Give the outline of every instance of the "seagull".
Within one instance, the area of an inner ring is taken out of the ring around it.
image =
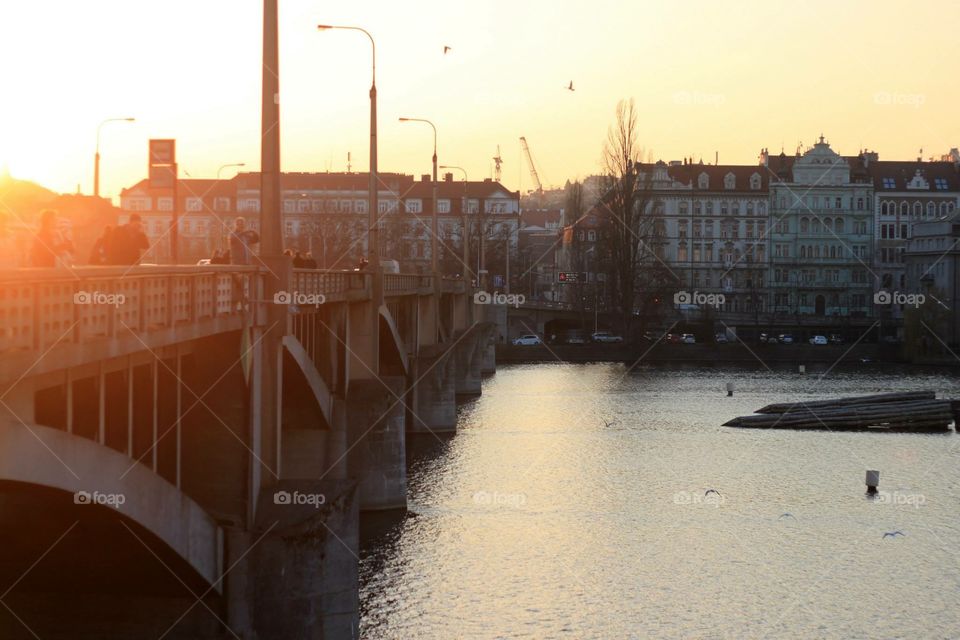
[[[575,91],[573,84],[573,83],[572,79],[569,84],[566,88],[567,89],[570,91]]]
[[[609,428],[617,424],[619,422],[615,419],[610,421],[603,419],[604,423],[607,428]]]
[[[902,531],[898,530],[897,531],[889,532],[884,533],[882,537],[884,540],[888,537],[892,537],[894,538],[898,535],[902,536],[906,536],[905,535]]]
[[[714,493],[719,496],[722,495],[716,490],[711,488],[711,489],[706,490],[704,494],[705,497],[709,495],[710,493]]]
[[[448,53],[448,51],[452,50],[452,47],[448,46],[445,45],[443,48],[443,53],[444,55]]]
[[[778,520],[782,519],[786,517],[793,518],[795,521],[796,519],[794,515],[788,512],[779,516]]]

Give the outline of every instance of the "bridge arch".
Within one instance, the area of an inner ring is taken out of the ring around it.
[[[197,504],[174,486],[146,467],[123,454],[88,439],[46,426],[0,422],[0,480],[60,490],[78,496],[94,496],[95,492],[101,496],[123,496],[118,512],[142,527],[170,548],[198,574],[206,584],[221,588],[219,582],[222,571],[222,541],[221,532],[215,520]]]

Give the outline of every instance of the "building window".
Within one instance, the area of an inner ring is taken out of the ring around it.
[[[186,212],[197,212],[203,210],[203,204],[201,198],[192,197],[186,199]]]
[[[883,177],[883,189],[896,189],[895,179],[891,177]]]
[[[949,188],[948,183],[946,178],[935,178],[935,188],[938,190],[948,190]]]
[[[172,211],[173,207],[173,197],[162,197],[157,199],[157,207],[158,211]]]
[[[417,214],[422,213],[422,201],[418,199],[412,199],[405,202],[405,209],[406,213]]]
[[[437,202],[437,212],[442,214],[446,213],[450,213],[451,205],[451,201],[448,199],[439,199]]]

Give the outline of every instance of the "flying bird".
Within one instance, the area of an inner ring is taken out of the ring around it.
[[[603,419],[604,423],[607,428],[609,428],[617,424],[619,422],[616,419],[608,421],[609,420]]]
[[[792,518],[796,520],[795,516],[794,515],[788,512],[780,515],[778,519],[779,520],[787,517]]]
[[[443,48],[443,53],[444,55],[448,53],[448,51],[452,50],[452,47],[448,46],[445,45]]]
[[[570,91],[575,91],[572,79],[569,84],[566,88],[567,89]]]
[[[898,535],[902,536],[906,536],[905,535],[902,531],[898,530],[897,531],[889,532],[884,533],[882,537],[884,540],[888,537],[892,537],[894,538]]]
[[[719,496],[721,496],[721,494],[716,490],[711,488],[711,489],[706,490],[704,494],[705,497],[712,493],[714,493]]]

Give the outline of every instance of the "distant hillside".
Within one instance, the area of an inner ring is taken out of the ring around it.
[[[23,224],[33,224],[38,213],[48,207],[48,203],[54,200],[58,194],[32,182],[13,178],[7,174],[0,174],[0,215],[4,220],[4,226],[14,228]]]
[[[8,175],[0,174],[0,267],[26,266],[26,257],[33,242],[33,232],[37,227],[39,214],[48,208],[55,211],[72,239],[76,248],[73,261],[77,264],[86,264],[93,243],[102,233],[105,225],[116,225],[119,210],[105,199],[77,194],[58,194],[32,182],[13,178]]]

